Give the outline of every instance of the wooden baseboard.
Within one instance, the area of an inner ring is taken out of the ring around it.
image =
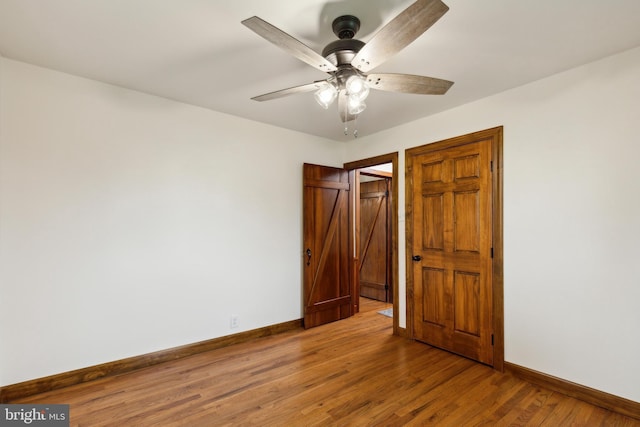
[[[409,338],[407,331],[407,329],[405,328],[398,327],[396,331],[394,331],[394,335],[396,335],[403,338]]]
[[[640,403],[636,402],[601,391],[568,381],[533,370],[512,363],[504,362],[505,371],[509,372],[518,377],[530,382],[592,404],[618,413],[627,416],[640,419]]]
[[[17,399],[98,379],[130,372],[166,362],[171,361],[228,346],[259,338],[294,330],[302,327],[302,319],[299,319],[249,331],[182,346],[85,368],[6,386],[0,388],[0,403],[7,403]]]

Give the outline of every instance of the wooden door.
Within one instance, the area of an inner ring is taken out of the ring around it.
[[[411,224],[412,240],[408,262],[412,263],[413,301],[413,332],[416,339],[493,366],[492,334],[493,330],[492,258],[492,142],[490,138],[430,152],[407,153],[407,162],[410,170]]]
[[[359,275],[361,296],[391,303],[390,269],[389,218],[389,179],[379,179],[374,181],[360,182],[360,270]]]
[[[348,203],[349,185],[348,172],[342,169],[316,165],[304,164],[303,171],[303,266],[304,327],[309,328],[352,316],[352,305],[349,260],[349,240]]]

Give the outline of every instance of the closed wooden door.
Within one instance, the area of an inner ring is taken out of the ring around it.
[[[360,270],[359,275],[361,296],[391,303],[390,268],[390,261],[391,257],[389,239],[389,179],[379,179],[360,183]]]
[[[349,185],[348,172],[342,169],[316,165],[305,164],[303,168],[303,269],[304,327],[309,328],[352,316],[352,305],[349,262],[349,228],[348,203]]]
[[[411,222],[412,244],[410,257],[413,287],[413,332],[416,339],[493,366],[492,330],[493,314],[492,276],[492,188],[491,171],[492,153],[491,138],[431,152],[406,154],[410,172]]]

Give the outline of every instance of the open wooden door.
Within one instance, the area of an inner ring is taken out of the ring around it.
[[[350,189],[348,172],[344,169],[308,164],[304,164],[303,173],[303,228],[304,252],[303,257],[304,307],[304,328],[310,328],[352,316],[352,288],[349,280],[350,274],[348,195]]]

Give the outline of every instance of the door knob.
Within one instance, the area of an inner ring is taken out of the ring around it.
[[[419,255],[413,255],[412,258],[413,261],[421,261],[422,259],[423,258]]]

